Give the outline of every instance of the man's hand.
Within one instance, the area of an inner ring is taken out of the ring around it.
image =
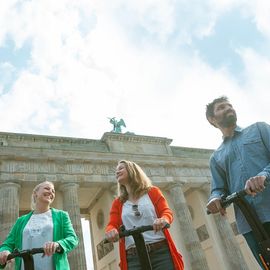
[[[221,199],[219,198],[215,198],[211,199],[208,203],[207,206],[206,206],[209,211],[213,214],[220,212],[220,213],[222,216],[226,215],[226,209],[221,207]]]
[[[249,178],[246,182],[245,187],[246,193],[252,196],[254,196],[258,193],[263,191],[265,188],[265,184],[266,176],[256,176]]]

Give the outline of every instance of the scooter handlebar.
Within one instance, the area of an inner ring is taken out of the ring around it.
[[[236,200],[241,197],[242,198],[247,195],[247,193],[245,189],[238,192],[235,192],[230,195],[226,196],[227,195],[223,195],[220,199],[222,201],[220,201],[222,209],[223,208],[227,208],[232,203]],[[212,213],[207,209],[206,212],[208,215]]]
[[[144,232],[154,230],[153,225],[148,225],[136,227],[132,228],[133,229],[126,230],[124,226],[122,225],[120,228],[119,236],[120,238],[130,236],[137,234],[143,233]],[[163,228],[163,229],[168,228],[170,228],[170,224],[168,223],[167,222]],[[105,244],[110,243],[108,242],[111,242],[106,239],[104,239],[103,242]]]
[[[10,260],[17,257],[22,257],[26,254],[32,254],[32,255],[40,253],[44,253],[44,249],[43,247],[41,248],[36,248],[24,250],[18,251],[20,250],[16,249],[11,253],[8,255],[7,260]],[[62,251],[62,249],[60,245],[56,250],[56,253],[61,253]]]
[[[123,227],[123,229],[120,228],[119,238],[120,236],[120,238],[133,235],[136,234],[142,233],[148,231],[154,230],[153,225],[146,225],[144,226],[137,227],[127,230]],[[163,230],[165,228],[169,228],[170,226],[170,224],[166,223],[164,227],[163,226]]]

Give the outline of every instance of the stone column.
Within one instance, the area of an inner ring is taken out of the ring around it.
[[[4,241],[8,234],[11,228],[14,224],[19,215],[19,195],[20,185],[15,183],[9,182],[0,185],[0,244]],[[10,263],[12,264],[7,265],[6,270],[10,270],[14,268],[14,263]]]
[[[232,270],[236,269],[240,270],[244,270],[248,269],[248,267],[245,260],[243,256],[239,245],[234,234],[229,222],[227,218],[222,216],[218,214],[217,214],[213,216],[215,221],[220,238],[220,240],[223,245],[225,252],[224,256],[225,255],[230,268],[226,268]]]
[[[176,213],[180,226],[180,232],[184,240],[185,247],[187,251],[189,257],[188,259],[192,270],[207,270],[209,269],[205,255],[200,242],[196,231],[193,226],[191,215],[189,211],[187,203],[183,192],[180,183],[175,183],[170,185],[168,189],[170,193],[172,201],[174,205]]]
[[[213,247],[216,251],[221,257],[220,259],[224,265],[226,270],[232,270],[236,269],[241,270],[249,269],[243,256],[239,245],[229,222],[226,216],[224,217],[219,214],[209,216],[205,218],[209,223],[209,226],[213,229],[211,230],[213,241]],[[208,198],[207,195],[210,194],[209,185],[206,185],[200,190],[204,197],[206,206]]]
[[[65,183],[67,184],[62,184],[60,188],[63,194],[63,206],[64,210],[68,212],[73,226],[76,233],[79,239],[79,243],[78,247],[73,250],[69,255],[69,261],[71,270],[72,269],[81,270],[85,270],[87,269],[85,255],[83,238],[81,220],[79,204],[78,197],[78,191],[79,185],[75,183]]]
[[[10,183],[5,183],[0,185],[0,242],[4,241],[9,232],[11,228],[14,224],[19,215],[19,192],[20,186],[19,184],[8,182]]]

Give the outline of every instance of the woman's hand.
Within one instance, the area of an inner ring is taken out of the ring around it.
[[[105,233],[105,238],[110,242],[115,242],[119,240],[119,234],[117,230],[115,229],[113,229]]]
[[[1,252],[0,253],[0,263],[1,265],[5,265],[7,262],[7,258],[10,253],[9,251],[3,251]]]
[[[55,242],[46,242],[43,247],[44,251],[44,255],[42,256],[50,256],[54,254],[59,246],[60,246],[59,243]]]
[[[165,226],[165,225],[169,223],[165,218],[158,218],[154,220],[153,225],[154,232],[157,232],[162,230]]]

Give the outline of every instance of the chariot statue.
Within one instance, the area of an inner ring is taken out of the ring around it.
[[[122,127],[126,127],[124,120],[121,118],[118,122],[114,116],[113,118],[109,118],[110,120],[110,122],[113,126],[113,130],[110,132],[118,133],[122,133],[122,128],[120,127],[124,126]]]

